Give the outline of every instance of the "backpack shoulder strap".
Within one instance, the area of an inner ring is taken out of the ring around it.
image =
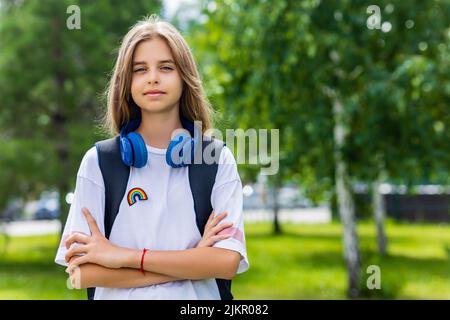
[[[213,151],[211,153],[217,161],[210,164],[203,161],[200,163],[194,163],[189,166],[189,181],[194,203],[194,208],[196,216],[196,223],[201,235],[203,234],[206,223],[212,211],[211,196],[218,169],[218,161],[220,158],[220,154],[225,144],[221,141],[207,137],[203,137],[202,148],[198,148],[197,152],[201,151],[204,152],[206,148]],[[216,279],[220,295],[222,300],[232,300],[233,298],[231,291],[231,280],[221,279]]]
[[[123,164],[120,153],[120,138],[118,135],[117,137],[97,142],[96,145],[98,156],[99,166],[104,180],[105,190],[105,215],[104,219],[105,231],[105,237],[109,239],[112,227],[119,210],[120,204],[126,191],[126,188],[130,172],[130,168]]]
[[[120,149],[120,136],[98,142],[94,144],[96,145],[99,166],[103,177],[105,189],[105,206],[104,219],[105,237],[109,239],[109,238],[114,221],[118,213],[120,204],[126,191],[126,187],[129,177],[130,171],[129,167],[125,166],[121,160]],[[95,288],[88,288],[88,299],[93,300],[95,292]]]
[[[189,165],[189,180],[194,202],[194,209],[196,213],[196,222],[200,232],[203,236],[204,227],[212,211],[212,206],[210,200],[218,168],[218,162],[213,162],[212,164],[208,164],[203,161],[200,163],[193,163]],[[204,152],[205,148],[213,144],[214,149],[213,155],[219,159],[221,151],[224,145],[223,143],[217,140],[205,137],[201,149],[197,149]],[[215,154],[217,151],[220,154]]]

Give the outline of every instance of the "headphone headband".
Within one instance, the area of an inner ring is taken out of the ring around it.
[[[124,135],[136,130],[140,125],[141,121],[141,117],[140,117],[133,119],[129,120],[126,124],[121,127],[120,134]],[[180,115],[180,120],[184,129],[188,130],[192,138],[195,134],[194,126],[194,123],[189,120],[183,115]]]
[[[121,136],[122,135],[125,135],[131,132],[136,130],[139,126],[141,122],[141,118],[140,117],[138,118],[132,119],[129,121],[124,125],[122,127],[120,131]]]
[[[185,129],[189,132],[190,137],[185,133],[178,134],[174,137],[172,139],[167,148],[166,157],[166,162],[172,167],[176,168],[186,166],[192,162],[198,144],[196,140],[200,138],[201,140],[202,133],[198,134],[198,130],[193,123],[180,113],[180,120],[183,127]],[[140,117],[129,120],[125,125],[123,125],[120,131],[120,145],[122,161],[123,161],[125,165],[140,168],[146,165],[148,159],[147,150],[144,140],[140,134],[133,132],[141,125],[141,117]]]

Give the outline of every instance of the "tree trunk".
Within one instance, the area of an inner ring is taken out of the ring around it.
[[[59,200],[61,229],[61,233],[63,232],[64,226],[67,219],[69,206],[66,201],[66,196],[69,191],[68,177],[64,174],[71,171],[70,169],[69,154],[70,142],[68,137],[67,128],[68,116],[64,113],[65,97],[65,89],[64,87],[67,76],[64,71],[63,64],[62,40],[61,33],[61,27],[59,19],[55,17],[52,22],[52,37],[53,43],[52,58],[54,65],[53,77],[56,89],[56,102],[58,106],[55,111],[51,114],[51,119],[52,127],[55,131],[58,139],[54,140],[55,149],[60,165],[60,175],[57,184],[59,195]],[[49,139],[53,139],[56,137],[49,137]]]
[[[282,233],[281,225],[280,225],[278,217],[279,211],[279,200],[278,196],[280,188],[280,182],[278,178],[274,176],[274,182],[272,188],[273,211],[274,215],[274,228],[273,230],[275,235],[281,235]]]
[[[336,191],[339,214],[343,228],[343,235],[344,257],[346,262],[348,273],[348,296],[351,298],[357,298],[359,294],[360,266],[360,256],[358,244],[358,240],[355,223],[354,203],[350,185],[349,176],[346,163],[343,156],[342,151],[345,141],[346,130],[345,117],[345,111],[338,95],[333,95],[332,99],[333,103],[334,127],[335,157],[335,165]]]
[[[384,229],[386,213],[385,212],[385,200],[383,195],[381,194],[379,189],[382,181],[381,173],[377,178],[377,179],[372,185],[372,204],[376,226],[377,237],[378,249],[380,254],[384,256],[387,252],[387,239],[385,233],[385,229]]]

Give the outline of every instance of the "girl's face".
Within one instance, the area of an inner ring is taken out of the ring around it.
[[[166,42],[158,37],[153,39],[144,41],[139,43],[135,50],[133,58],[131,89],[131,94],[134,101],[144,112],[158,113],[167,112],[179,106],[179,100],[182,94],[183,82],[177,69],[170,49]]]

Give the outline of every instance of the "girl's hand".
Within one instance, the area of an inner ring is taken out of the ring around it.
[[[65,270],[68,274],[75,268],[82,264],[91,263],[101,265],[108,268],[118,268],[122,267],[124,259],[129,250],[112,244],[109,240],[105,238],[99,229],[95,220],[92,216],[88,209],[84,208],[82,210],[86,218],[92,235],[90,236],[80,233],[75,233],[69,236],[65,242],[65,245],[68,250],[73,243],[85,244],[77,247],[75,246],[66,252],[65,261],[70,263],[69,267]]]
[[[232,223],[226,223],[219,225],[218,224],[221,220],[227,216],[226,211],[214,217],[214,210],[208,220],[205,226],[204,232],[202,238],[197,245],[196,248],[203,247],[209,247],[214,245],[218,241],[229,238],[230,236],[229,234],[217,235],[221,231],[230,227],[234,224]]]

